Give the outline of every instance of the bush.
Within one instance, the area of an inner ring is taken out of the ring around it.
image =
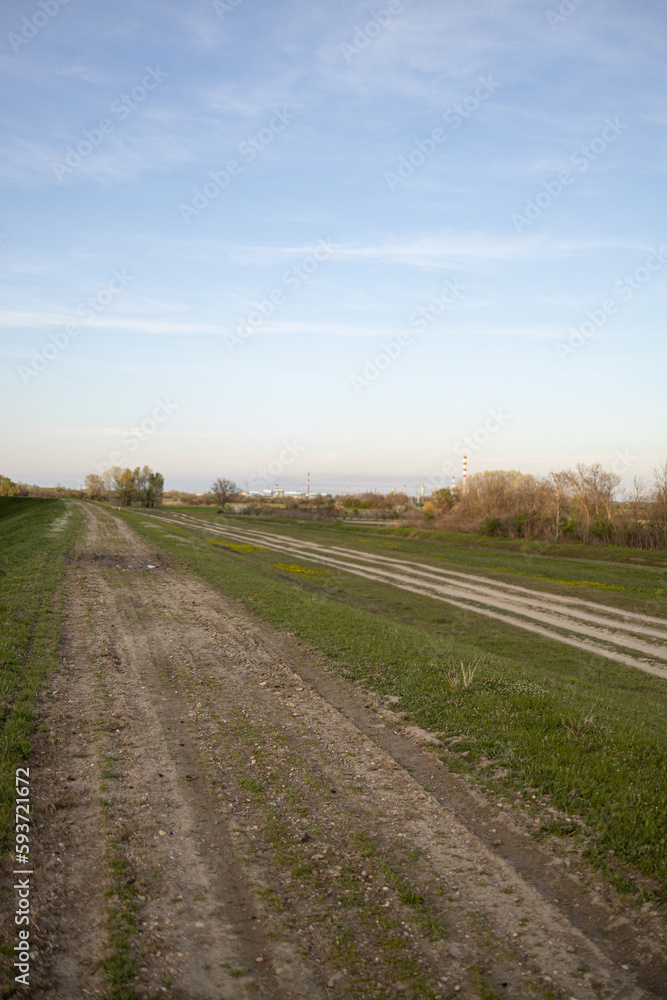
[[[611,539],[613,530],[613,523],[607,518],[600,515],[596,515],[593,520],[590,527],[590,537],[598,539],[608,543]]]
[[[490,537],[497,536],[500,532],[501,523],[500,518],[493,516],[487,516],[482,522],[479,529],[479,534],[488,536]]]

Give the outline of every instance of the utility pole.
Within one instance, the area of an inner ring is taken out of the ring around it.
[[[465,454],[463,457],[463,493],[465,494],[467,491],[467,457]]]
[[[310,472],[308,472],[307,475],[307,497],[310,498]]]

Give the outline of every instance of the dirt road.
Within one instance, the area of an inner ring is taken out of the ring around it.
[[[267,998],[546,998],[641,1000],[650,984],[662,996],[667,989],[658,916],[641,913],[631,920],[611,897],[578,877],[571,862],[529,838],[530,819],[485,798],[447,770],[417,730],[406,731],[388,709],[332,673],[313,651],[280,634],[153,551],[125,524],[99,508],[82,504],[87,527],[72,561],[62,666],[40,703],[41,734],[32,780],[35,791],[35,922],[38,932],[31,995],[55,1000],[110,995],[109,978],[122,996],[231,1000],[254,995]]]
[[[207,533],[269,548],[340,569],[352,574],[379,581],[436,599],[597,654],[663,677],[667,677],[667,620],[623,610],[575,597],[563,597],[476,575],[426,565],[405,557],[399,558],[294,539],[271,531],[203,524]],[[159,519],[202,529],[202,519],[180,514],[175,517]]]

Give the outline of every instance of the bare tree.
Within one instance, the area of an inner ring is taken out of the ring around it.
[[[608,520],[611,521],[613,513],[613,506],[618,488],[621,484],[622,478],[619,474],[612,472],[606,471],[597,464],[591,468],[595,469],[596,474],[594,483],[595,489],[596,512],[599,516],[603,511]]]
[[[220,506],[222,513],[224,509],[226,503],[237,498],[239,493],[237,485],[232,481],[228,479],[218,477],[211,485],[210,490],[215,497],[217,502]]]
[[[653,481],[651,493],[651,498],[653,510],[653,515],[658,532],[662,535],[662,541],[663,545],[667,544],[667,461],[653,470]]]
[[[634,476],[632,486],[628,491],[626,499],[629,504],[637,511],[645,504],[649,498],[648,484],[644,478],[640,476]]]
[[[667,461],[653,470],[652,501],[667,509]]]
[[[568,488],[568,473],[562,471],[554,472],[549,472],[548,482],[551,488],[551,497],[554,509],[555,517],[555,539],[557,542],[559,538],[560,516],[562,508],[569,497]]]
[[[538,508],[543,505],[543,484],[536,477],[513,470],[488,470],[472,475],[468,481],[467,492],[460,497],[460,503],[456,513],[465,517],[509,516]]]
[[[584,513],[585,525],[584,542],[589,542],[591,523],[594,514],[598,525],[603,515],[608,522],[612,522],[612,511],[615,495],[621,480],[620,475],[606,471],[598,462],[589,466],[579,462],[575,472],[567,473],[569,484],[572,489],[575,502]]]
[[[575,505],[583,514],[584,520],[583,541],[588,544],[591,521],[594,505],[590,481],[588,476],[587,467],[579,462],[575,471],[570,470],[566,474],[568,478],[568,483],[572,492]]]

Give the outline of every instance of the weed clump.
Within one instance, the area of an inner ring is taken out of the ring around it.
[[[451,691],[453,692],[460,689],[467,690],[471,688],[476,674],[481,664],[481,660],[477,658],[467,662],[462,661],[456,666],[449,669],[447,675]]]

